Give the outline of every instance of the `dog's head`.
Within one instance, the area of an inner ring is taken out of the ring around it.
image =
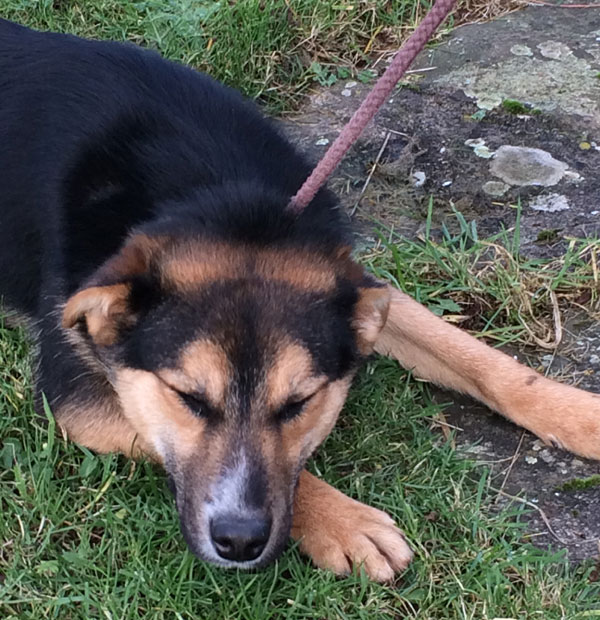
[[[91,278],[89,285],[75,293],[64,306],[63,325],[74,329],[109,370],[109,378],[118,396],[125,417],[172,478],[184,536],[193,552],[209,561],[226,566],[252,567],[266,564],[282,551],[289,534],[295,484],[307,458],[329,433],[344,402],[353,375],[361,358],[370,352],[387,315],[388,291],[352,261],[348,247],[327,254],[301,247],[273,248],[181,237],[135,235]]]

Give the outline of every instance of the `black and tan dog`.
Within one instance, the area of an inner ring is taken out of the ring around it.
[[[361,562],[372,579],[387,580],[408,564],[412,552],[390,517],[341,494],[303,469],[306,460],[333,427],[357,367],[373,350],[394,357],[421,377],[472,395],[547,441],[586,456],[600,458],[600,397],[552,382],[449,325],[400,292],[374,279],[352,260],[350,231],[333,195],[322,190],[303,213],[295,218],[284,209],[309,172],[306,162],[251,103],[207,77],[131,45],[86,41],[70,36],[36,32],[0,20],[0,290],[6,308],[27,317],[38,343],[37,392],[46,394],[60,427],[75,441],[97,451],[149,456],[163,465],[173,483],[184,536],[195,554],[223,566],[259,567],[278,557],[291,533],[317,565],[342,573]]]

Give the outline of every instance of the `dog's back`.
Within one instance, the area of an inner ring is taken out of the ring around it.
[[[236,92],[186,67],[167,62],[154,53],[129,44],[83,40],[76,37],[36,32],[0,19],[0,143],[0,178],[3,190],[0,199],[0,287],[6,304],[30,315],[46,314],[43,300],[70,294],[109,256],[119,248],[131,228],[154,218],[180,218],[182,229],[197,226],[219,237],[272,241],[291,239],[321,246],[328,239],[336,245],[346,239],[345,224],[330,194],[322,191],[302,217],[294,221],[282,211],[309,172],[307,164],[255,107]],[[194,209],[177,204],[194,194]],[[27,261],[18,260],[26,252]]]

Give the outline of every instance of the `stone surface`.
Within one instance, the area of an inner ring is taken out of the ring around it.
[[[502,182],[496,181],[489,181],[484,183],[482,187],[483,191],[490,196],[499,197],[503,196],[507,192],[510,187],[506,184]]]
[[[538,211],[553,212],[568,210],[570,207],[568,201],[564,195],[553,193],[546,195],[542,194],[532,199],[529,203],[530,208]]]
[[[600,57],[600,11],[557,11],[551,8],[535,7],[486,24],[474,24],[458,29],[450,42],[431,51],[421,62],[436,66],[439,72],[437,83],[459,89],[484,108],[498,107],[506,98],[527,103],[543,111],[580,115],[595,128],[600,127],[600,81],[597,76]]]
[[[490,166],[491,174],[502,179],[506,183],[510,185],[525,186],[529,185],[538,186],[552,186],[557,184],[563,177],[568,168],[564,162],[554,159],[550,153],[538,148],[507,145],[502,145],[496,151]]]
[[[411,238],[423,232],[430,196],[434,198],[433,225],[453,225],[452,206],[476,221],[480,237],[515,225],[515,203],[521,202],[521,252],[532,257],[564,253],[569,236],[600,236],[600,15],[600,11],[531,7],[493,22],[460,27],[442,44],[423,53],[415,66],[426,71],[409,77],[407,86],[396,90],[336,172],[331,183],[354,218],[363,244],[375,243],[372,221],[377,220]],[[456,431],[456,448],[493,466],[493,486],[511,495],[521,495],[544,513],[533,510],[529,518],[531,542],[567,551],[571,560],[598,556],[600,529],[600,487],[566,491],[563,483],[600,473],[600,465],[542,445],[537,439],[467,398],[440,392],[440,402],[453,402],[447,413],[448,421],[462,430]],[[559,350],[550,354],[513,351],[524,363],[589,390],[600,392],[600,325],[586,317],[570,316],[564,327],[565,336]],[[342,91],[351,87],[342,83],[315,92],[299,115],[284,122],[284,128],[315,161],[325,153],[325,141],[332,142],[371,87],[362,83],[351,86],[352,96],[343,96]],[[542,185],[508,185],[489,171],[503,145],[543,150],[565,166],[550,190]],[[555,245],[537,243],[538,236],[550,230],[557,234]],[[513,500],[499,493],[498,505]],[[507,99],[522,105],[505,105]],[[369,178],[374,161],[379,162]]]

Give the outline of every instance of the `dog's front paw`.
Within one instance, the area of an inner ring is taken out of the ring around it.
[[[405,569],[413,555],[401,531],[386,513],[353,500],[330,486],[307,473],[303,472],[296,497],[292,536],[299,541],[300,550],[310,556],[317,566],[331,570],[338,574],[349,574],[353,567],[363,566],[366,573],[373,580],[383,582],[393,580],[394,574]]]

